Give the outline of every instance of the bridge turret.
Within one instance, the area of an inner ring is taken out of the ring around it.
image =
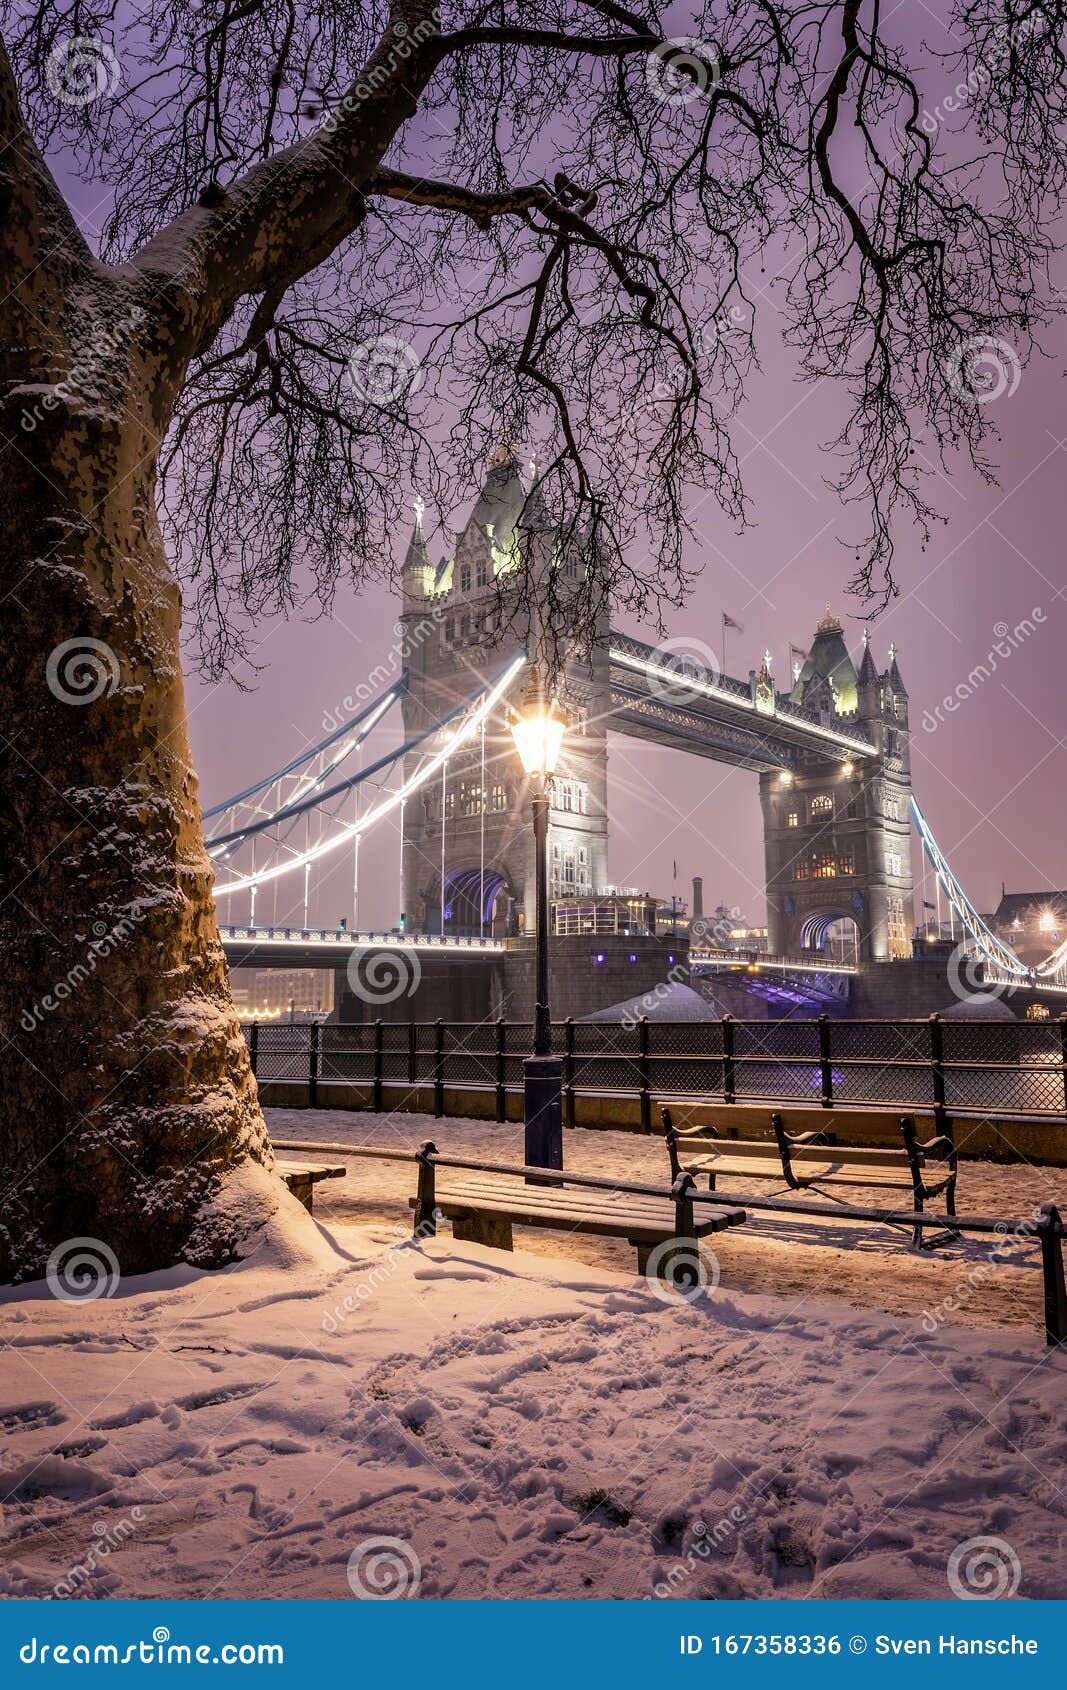
[[[828,604],[824,616],[817,626],[815,637],[805,662],[789,696],[792,702],[839,716],[855,715],[857,707],[857,673],[845,642],[842,624]]]
[[[890,664],[886,679],[888,692],[893,702],[893,713],[897,720],[907,721],[907,702],[908,695],[901,676],[898,664],[895,645],[891,645],[889,650]],[[897,701],[903,701],[902,709]]]
[[[421,498],[416,497],[414,503],[415,519],[403,565],[403,591],[405,603],[426,598],[433,590],[435,573],[430,560],[423,530],[423,515],[425,506]]]
[[[913,922],[909,808],[911,786],[906,694],[892,652],[888,670],[879,673],[866,631],[858,670],[848,653],[840,621],[828,607],[791,695],[792,701],[820,711],[828,722],[843,716],[869,732],[873,753],[842,760],[809,754],[786,773],[760,777],[764,817],[771,950],[786,954],[852,945],[863,963],[909,955]]]

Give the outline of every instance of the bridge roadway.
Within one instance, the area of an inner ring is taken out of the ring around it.
[[[612,632],[609,641],[611,710],[610,727],[616,731],[759,772],[770,772],[793,766],[806,754],[842,761],[873,756],[876,749],[866,726],[852,720],[845,722],[791,701],[781,694],[754,695],[751,683],[719,674],[687,658],[676,663],[643,642]]]
[[[476,936],[445,936],[391,932],[350,932],[344,929],[329,930],[232,927],[219,928],[228,966],[284,969],[346,967],[353,953],[384,952],[445,956],[469,963],[503,954],[508,947],[506,941]],[[849,977],[857,972],[855,965],[828,959],[781,958],[699,947],[689,952],[690,967],[698,975],[731,977],[742,986],[759,983],[766,993],[779,981],[786,988],[800,989],[809,1001],[839,1001],[847,999]]]
[[[369,951],[446,955],[463,962],[504,953],[504,941],[476,936],[447,936],[385,932],[354,933],[344,929],[328,930],[219,926],[228,966],[284,969],[345,967],[353,953]]]

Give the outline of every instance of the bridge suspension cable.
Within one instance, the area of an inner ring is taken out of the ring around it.
[[[951,911],[959,918],[964,931],[970,938],[979,954],[996,968],[1015,979],[1030,979],[1035,971],[1022,962],[1012,949],[992,931],[970,902],[940,849],[913,795],[910,801],[911,811],[925,854],[934,870],[938,886],[944,893]],[[1036,972],[1042,974],[1053,959],[1049,958]],[[1067,944],[1060,949],[1067,952]]]
[[[360,816],[279,863],[247,873],[214,888],[216,897],[255,889],[314,863],[364,834],[443,770],[450,756],[475,735],[498,702],[505,696],[527,663],[522,653],[511,659],[496,678],[436,722],[359,773],[325,791],[314,792],[245,827],[211,840],[216,855],[229,845],[228,857],[240,842],[254,839],[266,830],[314,809],[349,791],[385,767],[394,765],[412,750],[453,721],[460,719],[441,747],[414,775]]]
[[[408,683],[408,671],[404,670],[396,682],[348,721],[342,724],[314,746],[301,752],[280,769],[262,778],[245,789],[203,811],[202,818],[203,823],[248,803],[253,798],[301,770],[304,779],[303,792],[308,791],[336,769],[355,748],[364,740],[390,707],[400,698]],[[310,764],[339,741],[346,741],[324,768],[314,775],[306,774]]]

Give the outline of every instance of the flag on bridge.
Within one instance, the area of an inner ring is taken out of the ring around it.
[[[743,626],[736,620],[726,613],[722,614],[722,624],[724,629],[729,628],[739,632],[744,632]]]

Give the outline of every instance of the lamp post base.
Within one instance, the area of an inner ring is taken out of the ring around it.
[[[562,1059],[555,1056],[530,1056],[524,1062],[525,1161],[528,1166],[563,1169],[562,1084]]]

